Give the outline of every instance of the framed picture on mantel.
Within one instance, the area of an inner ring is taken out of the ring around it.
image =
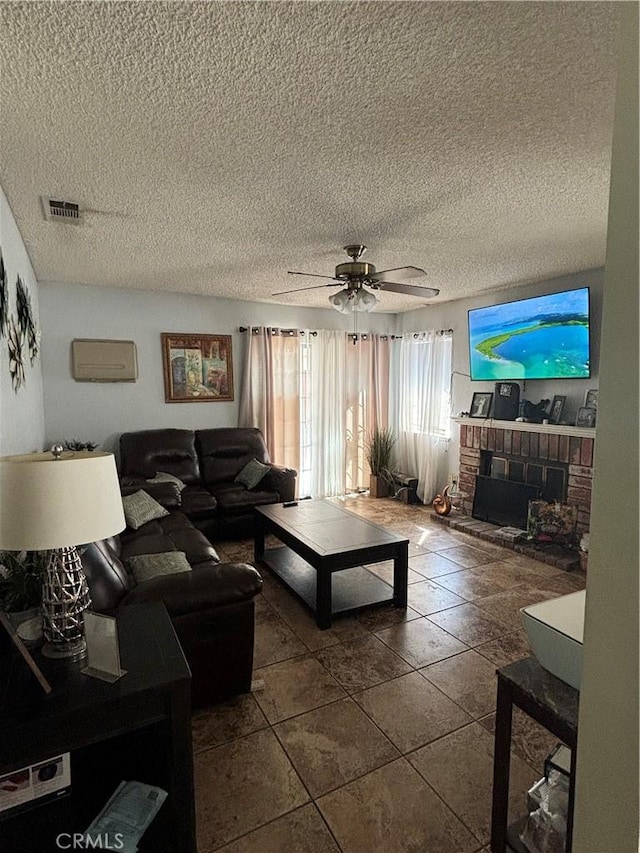
[[[493,392],[475,392],[473,395],[470,411],[470,418],[488,418],[490,411],[493,398]]]
[[[560,424],[560,422],[566,400],[566,395],[556,395],[553,399],[549,414],[549,423],[556,425]]]
[[[165,395],[166,403],[234,401],[232,358],[232,336],[182,333],[161,333],[163,356]]]

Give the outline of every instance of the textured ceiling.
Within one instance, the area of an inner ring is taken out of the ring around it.
[[[204,294],[270,302],[272,292],[318,282],[286,276],[288,268],[330,275],[349,241],[369,246],[365,259],[381,269],[413,264],[428,271],[427,284],[441,289],[437,302],[599,266],[604,264],[618,10],[618,3],[450,2],[7,3],[0,4],[0,179],[40,279]],[[80,226],[44,221],[39,195],[75,200],[88,210]],[[329,289],[276,298],[282,303],[326,307]],[[421,299],[384,293],[380,309],[402,312],[425,304]]]

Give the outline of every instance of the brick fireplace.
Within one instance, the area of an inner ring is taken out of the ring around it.
[[[594,431],[581,428],[503,421],[488,421],[478,426],[467,419],[456,419],[460,425],[459,484],[464,495],[463,508],[466,513],[471,514],[477,478],[480,474],[539,486],[543,498],[577,506],[578,511],[577,530],[579,535],[589,530],[593,469]]]

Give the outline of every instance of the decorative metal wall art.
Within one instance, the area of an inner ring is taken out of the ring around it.
[[[34,318],[30,292],[18,273],[16,280],[16,316],[10,313],[10,297],[8,285],[8,274],[0,248],[0,340],[6,336],[7,341],[9,369],[13,390],[16,392],[26,384],[25,363],[28,354],[31,366],[35,365],[40,353],[40,331]]]

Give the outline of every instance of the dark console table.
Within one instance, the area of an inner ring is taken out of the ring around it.
[[[71,795],[17,814],[0,813],[0,849],[17,853],[51,853],[59,848],[55,840],[60,833],[83,833],[121,781],[134,780],[162,787],[169,795],[140,842],[139,853],[196,853],[190,706],[190,671],[163,604],[147,604],[124,608],[117,614],[122,665],[128,672],[113,685],[84,675],[79,671],[87,663],[51,661],[36,652],[33,656],[54,689],[46,696],[19,655],[3,642],[0,675],[0,776],[69,751],[71,758]]]
[[[517,706],[566,744],[571,750],[570,784],[567,823],[566,853],[571,852],[574,802],[579,692],[557,678],[540,666],[536,659],[531,657],[511,664],[498,670],[497,707],[495,731],[495,740],[491,837],[491,853],[504,853],[509,850],[518,853],[529,853],[518,837],[525,821],[508,826],[508,811],[512,717],[513,705]]]

